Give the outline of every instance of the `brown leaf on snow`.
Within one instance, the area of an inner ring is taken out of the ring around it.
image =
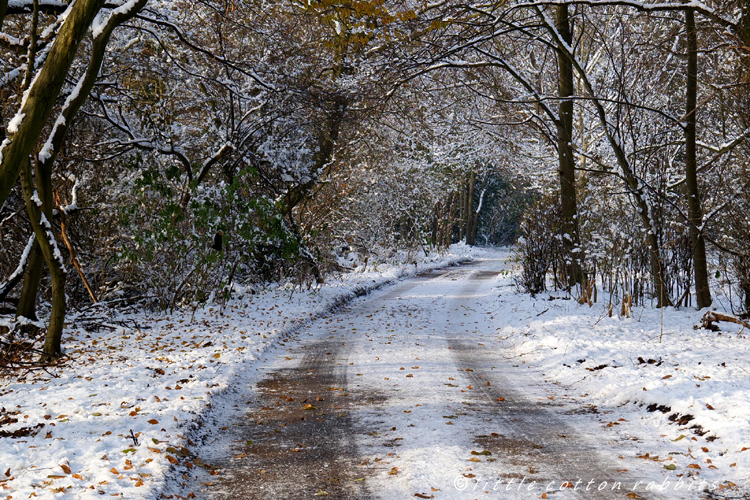
[[[690,464],[686,467],[688,468],[697,469],[701,469],[701,466],[697,464]]]
[[[713,408],[710,404],[706,403],[706,405],[704,406],[706,406],[708,410],[714,410],[714,406]]]
[[[505,398],[501,397],[499,399],[498,397],[496,401],[500,402],[505,401]]]
[[[5,471],[5,475],[6,477],[10,477],[11,475],[11,468],[8,468],[6,472]]]
[[[119,473],[116,468],[113,467],[110,471],[112,474],[119,475]]]
[[[80,474],[76,473],[71,475],[73,476],[72,477],[79,480],[83,480],[83,478]]]
[[[706,447],[703,447],[701,448],[703,452],[708,453],[709,451],[710,450]]]
[[[61,464],[60,466],[62,469],[66,474],[70,474],[71,472],[71,470],[69,466],[65,464]]]
[[[434,498],[434,495],[428,495],[420,493],[415,493],[414,496],[420,498],[425,499],[429,499]]]
[[[635,493],[631,491],[625,496],[629,498],[637,499],[641,498],[640,496]]]
[[[149,422],[147,423],[154,425],[155,425],[159,423],[159,421],[155,419],[151,419],[147,421]]]
[[[176,458],[170,455],[167,455],[166,458],[171,464],[177,464],[178,462]]]
[[[398,473],[398,467],[393,467],[388,473],[388,475],[397,475]]]

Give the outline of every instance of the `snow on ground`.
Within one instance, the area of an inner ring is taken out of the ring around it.
[[[193,446],[188,437],[215,394],[224,392],[243,370],[254,370],[267,348],[282,342],[283,333],[326,311],[330,305],[358,290],[454,261],[471,253],[460,247],[450,255],[408,266],[393,265],[352,273],[313,292],[280,286],[235,298],[220,315],[218,306],[168,315],[146,313],[108,318],[117,329],[85,327],[85,319],[73,319],[63,340],[73,361],[53,379],[37,378],[0,384],[0,499],[41,498],[157,498],[175,462],[188,467],[206,466],[188,453]],[[480,316],[490,312],[495,332],[483,332],[480,347],[501,353],[529,380],[548,381],[531,392],[552,402],[584,409],[590,414],[574,416],[598,424],[610,438],[600,444],[603,453],[638,460],[638,473],[683,485],[704,480],[719,496],[733,497],[750,490],[750,371],[749,360],[750,341],[739,327],[722,323],[722,334],[692,328],[703,314],[692,310],[653,310],[650,305],[634,307],[630,319],[608,314],[606,293],[591,307],[566,299],[564,293],[552,292],[532,297],[516,293],[511,272],[498,275],[493,294],[486,295],[475,308]],[[453,454],[443,412],[433,415],[445,430],[444,454]],[[431,478],[434,472],[425,462],[412,469],[417,475]],[[405,368],[417,378],[427,364],[416,360]],[[401,411],[404,426],[412,414]],[[449,377],[440,388],[456,384]]]
[[[199,423],[201,413],[210,406],[212,395],[226,390],[239,372],[246,369],[286,332],[327,311],[330,307],[365,290],[433,268],[445,266],[483,252],[456,245],[448,255],[413,258],[356,270],[313,291],[286,286],[274,286],[257,293],[238,294],[221,313],[218,305],[166,315],[153,312],[123,315],[114,312],[97,326],[86,322],[86,315],[70,315],[63,342],[72,361],[53,378],[37,374],[22,381],[0,381],[0,499],[55,498],[87,499],[105,496],[138,499],[159,497],[170,469],[179,460],[189,467],[205,466],[198,460],[193,463],[184,461],[192,444],[187,436]]]
[[[632,308],[631,317],[619,317],[620,308],[617,304],[609,317],[608,295],[600,293],[600,302],[590,307],[568,299],[563,292],[548,292],[533,298],[515,293],[510,276],[499,276],[498,281],[499,309],[496,337],[499,345],[508,350],[519,366],[558,386],[554,393],[559,398],[574,398],[600,415],[600,422],[612,435],[612,441],[619,443],[630,442],[633,453],[656,469],[663,469],[665,480],[684,489],[694,479],[696,487],[705,480],[709,489],[719,497],[737,498],[737,489],[746,493],[750,490],[750,345],[749,332],[736,325],[721,323],[721,333],[695,328],[704,313],[690,309],[655,309],[649,304]],[[715,307],[722,312],[721,304],[717,301]]]

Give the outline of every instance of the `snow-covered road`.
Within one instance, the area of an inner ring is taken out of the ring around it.
[[[660,485],[665,477],[646,461],[633,458],[632,449],[605,432],[599,413],[582,399],[546,382],[497,340],[498,332],[513,320],[517,306],[509,276],[500,276],[507,266],[502,254],[460,267],[428,273],[350,303],[335,314],[317,320],[266,352],[266,360],[251,366],[258,374],[246,378],[249,386],[224,399],[225,408],[215,408],[197,453],[205,462],[221,467],[221,475],[201,471],[194,491],[205,498],[309,498],[316,495],[332,498],[446,498],[699,498],[698,490],[670,489],[669,494],[655,492],[652,481]]]

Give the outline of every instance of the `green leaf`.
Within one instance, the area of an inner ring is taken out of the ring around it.
[[[668,470],[676,470],[676,465],[674,464],[669,464],[664,466],[664,468]]]

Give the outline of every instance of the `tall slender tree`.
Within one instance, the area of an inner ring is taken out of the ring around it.
[[[693,264],[695,283],[696,301],[699,309],[710,306],[712,302],[708,279],[705,240],[703,234],[703,215],[701,205],[701,196],[699,191],[697,175],[696,140],[698,72],[698,45],[695,15],[693,9],[686,9],[685,14],[685,23],[687,42],[687,73],[686,90],[685,163],[686,189],[690,234],[693,253]]]

